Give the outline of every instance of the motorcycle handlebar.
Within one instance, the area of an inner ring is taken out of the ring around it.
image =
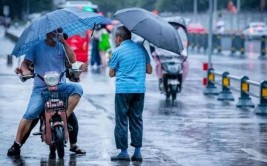
[[[32,75],[22,75],[19,77],[22,82],[24,82],[28,80],[29,79],[34,78],[34,74],[30,74]]]
[[[35,77],[36,76],[40,78],[40,79],[44,81],[44,78],[38,74],[36,73],[32,73],[34,74],[26,75],[22,75],[19,77],[22,82],[28,81],[27,80]],[[65,75],[63,74],[67,71],[65,71],[61,73],[60,78],[60,79]],[[81,71],[79,69],[76,71]]]

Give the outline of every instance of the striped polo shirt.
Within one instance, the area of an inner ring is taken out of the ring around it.
[[[146,88],[145,86],[146,70],[146,64],[150,63],[150,58],[146,50],[143,46],[143,45],[135,43],[130,40],[126,40],[121,43],[119,47],[116,48],[112,54],[112,56],[109,63],[109,67],[115,70],[116,72],[116,93],[144,93]]]

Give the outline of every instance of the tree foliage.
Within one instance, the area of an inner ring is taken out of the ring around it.
[[[3,15],[3,7],[4,5],[8,5],[10,8],[10,17],[14,19],[15,18],[22,19],[23,15],[24,15],[29,11],[29,13],[33,13],[37,12],[48,11],[52,9],[53,5],[52,0],[1,0],[0,3],[0,15]],[[29,9],[28,8],[29,6]]]

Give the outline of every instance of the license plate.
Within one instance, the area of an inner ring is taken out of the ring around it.
[[[168,84],[172,85],[176,85],[180,84],[178,80],[174,79],[169,79],[168,82]]]

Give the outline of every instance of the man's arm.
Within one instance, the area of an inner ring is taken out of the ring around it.
[[[59,39],[61,43],[62,43],[67,55],[70,62],[71,63],[75,63],[76,61],[76,56],[74,52],[71,48],[66,41],[63,36],[58,36]]]
[[[146,65],[146,73],[148,74],[152,74],[152,67],[150,63],[149,63],[147,64]]]
[[[110,78],[111,77],[115,77],[116,75],[116,71],[114,69],[110,68],[109,73]]]
[[[30,70],[29,69],[30,66],[32,62],[26,59],[24,59],[21,65],[21,67],[17,67],[15,70],[16,75],[17,74],[28,75],[32,74]]]
[[[146,68],[146,72],[147,74],[151,74],[152,72],[152,67],[150,63],[150,59],[149,54],[148,54],[146,49],[143,47],[143,49],[145,54]]]
[[[119,62],[118,53],[117,55],[116,51],[114,51],[109,62],[109,68],[110,66],[109,75],[111,77],[115,77],[116,75],[116,71],[118,70]]]

